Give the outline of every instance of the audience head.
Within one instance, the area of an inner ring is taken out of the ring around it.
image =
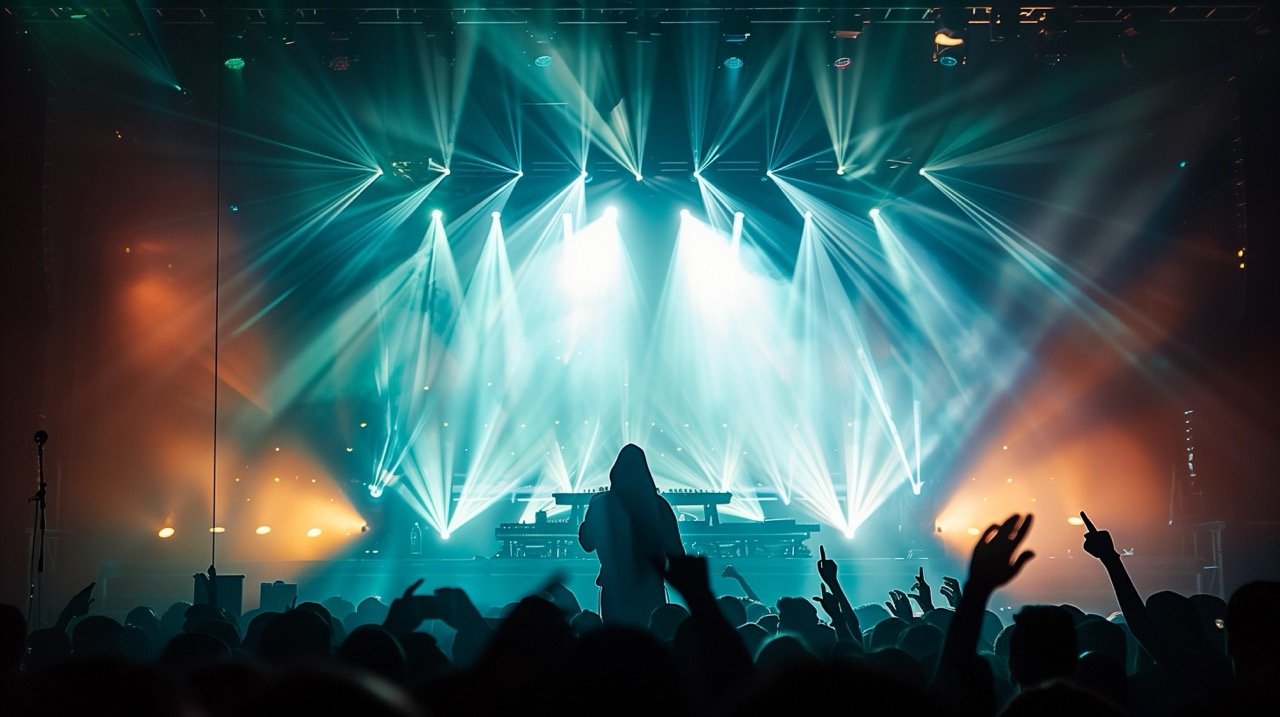
[[[17,607],[6,604],[0,604],[0,676],[16,674],[21,665],[26,652],[27,623],[21,611]]]
[[[356,629],[346,638],[337,651],[337,657],[343,662],[366,670],[396,684],[404,684],[406,680],[406,657],[400,643],[388,632],[380,626],[365,625]]]
[[[1226,654],[1226,637],[1225,622],[1227,607],[1227,603],[1218,596],[1205,594],[1194,594],[1189,599],[1198,614],[1200,628],[1216,653]]]
[[[783,597],[778,600],[778,612],[779,618],[777,630],[802,633],[818,623],[817,609],[811,600],[799,597]]]
[[[1165,637],[1181,648],[1209,653],[1213,652],[1213,648],[1199,624],[1199,616],[1192,602],[1186,597],[1171,591],[1162,591],[1152,594],[1146,601],[1147,610],[1153,622]]]
[[[656,608],[651,612],[648,628],[651,633],[662,642],[667,642],[673,639],[678,628],[689,616],[688,610],[682,606],[671,603],[667,603]]]
[[[901,634],[908,628],[908,623],[900,618],[892,617],[880,622],[872,629],[868,649],[873,650],[880,650],[897,647]]]
[[[854,608],[854,613],[860,626],[864,631],[871,629],[884,620],[890,619],[891,615],[885,606],[880,603],[869,603]]]
[[[570,626],[573,632],[577,636],[581,636],[593,630],[600,629],[603,625],[601,616],[596,612],[587,610],[583,610],[571,618],[570,622]]]
[[[1259,671],[1265,669],[1273,671],[1280,667],[1280,581],[1255,581],[1242,586],[1233,593],[1227,606],[1226,625],[1228,650],[1238,673]]]
[[[78,657],[93,656],[121,656],[123,652],[123,644],[124,630],[122,625],[114,619],[101,615],[90,615],[79,621],[72,630],[71,641],[72,653]]]
[[[258,646],[258,654],[266,663],[280,665],[306,662],[330,655],[330,631],[322,619],[314,612],[295,609],[275,616],[267,622],[263,628]]]
[[[737,627],[744,624],[748,621],[747,616],[747,610],[741,599],[733,596],[722,596],[717,599],[717,604],[722,614],[731,626]]]
[[[1091,618],[1078,625],[1076,629],[1078,651],[1082,654],[1090,651],[1105,655],[1122,667],[1128,664],[1127,654],[1128,644],[1124,628],[1097,616],[1091,616]]]
[[[1011,676],[1018,684],[1027,687],[1058,678],[1071,678],[1075,673],[1078,656],[1074,622],[1069,611],[1057,606],[1026,606],[1015,615],[1010,644],[1010,656],[1009,660]]]
[[[158,662],[160,666],[172,672],[181,673],[190,671],[230,659],[231,651],[223,641],[208,632],[181,633],[169,640],[161,651]]]

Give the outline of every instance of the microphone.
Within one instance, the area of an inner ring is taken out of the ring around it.
[[[35,443],[39,446],[43,446],[47,442],[48,438],[48,433],[43,430],[38,430],[34,435],[34,439]]]

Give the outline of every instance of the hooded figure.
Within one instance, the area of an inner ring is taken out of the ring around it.
[[[597,552],[601,565],[597,583],[601,588],[600,604],[602,621],[607,625],[620,625],[644,628],[653,609],[666,602],[663,573],[669,557],[684,554],[674,510],[658,493],[643,450],[629,443],[620,452],[610,472],[610,490],[595,495],[591,500],[579,531],[580,544],[588,552]]]

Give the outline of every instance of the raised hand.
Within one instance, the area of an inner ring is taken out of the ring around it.
[[[971,560],[968,580],[970,585],[991,591],[1011,581],[1034,556],[1032,551],[1023,551],[1014,558],[1016,552],[1025,539],[1033,522],[1033,517],[1030,513],[1024,517],[1014,513],[1002,524],[989,526],[975,546]]]
[[[668,568],[665,575],[667,581],[688,601],[707,596],[712,594],[709,581],[708,562],[704,556],[684,555],[682,556],[671,556],[668,561]]]
[[[87,615],[91,604],[93,602],[92,593],[96,583],[90,583],[71,598],[60,614],[54,629],[65,632],[70,623],[74,618]]]
[[[892,590],[889,592],[890,600],[884,603],[892,616],[909,621],[913,619],[913,614],[910,602],[906,593],[898,590]]]
[[[1085,512],[1081,510],[1080,515],[1087,530],[1085,534],[1083,547],[1086,552],[1098,559],[1105,560],[1118,556],[1111,536],[1108,531],[1098,531]]]
[[[838,573],[838,565],[833,561],[827,559],[824,545],[820,545],[820,558],[817,564],[818,574],[827,587],[831,588],[833,592],[839,590]]]
[[[439,588],[433,592],[440,599],[440,618],[448,625],[459,631],[469,628],[488,628],[482,615],[465,591],[459,588]]]
[[[841,613],[840,602],[835,594],[829,591],[825,584],[820,586],[820,595],[811,598],[820,605],[831,620],[833,624],[839,622],[842,616]]]
[[[953,609],[957,607],[961,597],[962,591],[959,582],[956,578],[949,576],[944,576],[942,585],[939,591],[946,599],[949,605]]]
[[[382,625],[391,633],[397,635],[408,634],[418,627],[422,620],[418,615],[414,595],[415,591],[423,584],[424,580],[420,578],[406,588],[400,597],[393,600]]]
[[[908,593],[908,598],[916,602],[922,612],[927,612],[935,608],[932,600],[931,589],[924,577],[923,567],[920,567],[912,587],[913,592]]]
[[[742,577],[735,567],[731,565],[726,565],[721,574],[721,577],[737,580]]]

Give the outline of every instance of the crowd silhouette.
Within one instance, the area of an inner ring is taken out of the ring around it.
[[[1107,530],[1098,530],[1082,511],[1084,550],[1100,562],[1115,590],[1118,611],[1112,616],[1090,615],[1070,605],[1024,605],[1006,626],[987,604],[1035,555],[1021,548],[1033,526],[1032,515],[1015,515],[988,528],[975,543],[965,579],[944,577],[936,599],[922,567],[908,591],[893,591],[885,603],[853,607],[824,546],[816,565],[817,596],[784,596],[766,605],[738,570],[727,566],[722,575],[737,581],[744,596],[713,594],[706,558],[683,554],[670,507],[658,496],[641,450],[628,445],[610,473],[613,490],[591,502],[580,539],[601,558],[601,610],[584,609],[572,592],[556,581],[504,608],[500,617],[485,616],[462,589],[446,588],[419,595],[420,579],[387,605],[372,597],[355,604],[339,597],[243,616],[217,609],[216,574],[211,566],[204,579],[211,604],[174,604],[160,614],[139,606],[120,620],[91,613],[93,584],[71,598],[55,626],[29,632],[20,609],[0,605],[0,706],[5,714],[257,715],[264,714],[456,715],[527,714],[745,715],[867,713],[986,715],[1231,715],[1257,712],[1274,703],[1280,678],[1280,582],[1252,582],[1225,601],[1204,594],[1188,597],[1165,591],[1141,599]],[[441,641],[422,628],[430,620],[449,626]],[[683,604],[669,602],[665,585],[679,595]]]

